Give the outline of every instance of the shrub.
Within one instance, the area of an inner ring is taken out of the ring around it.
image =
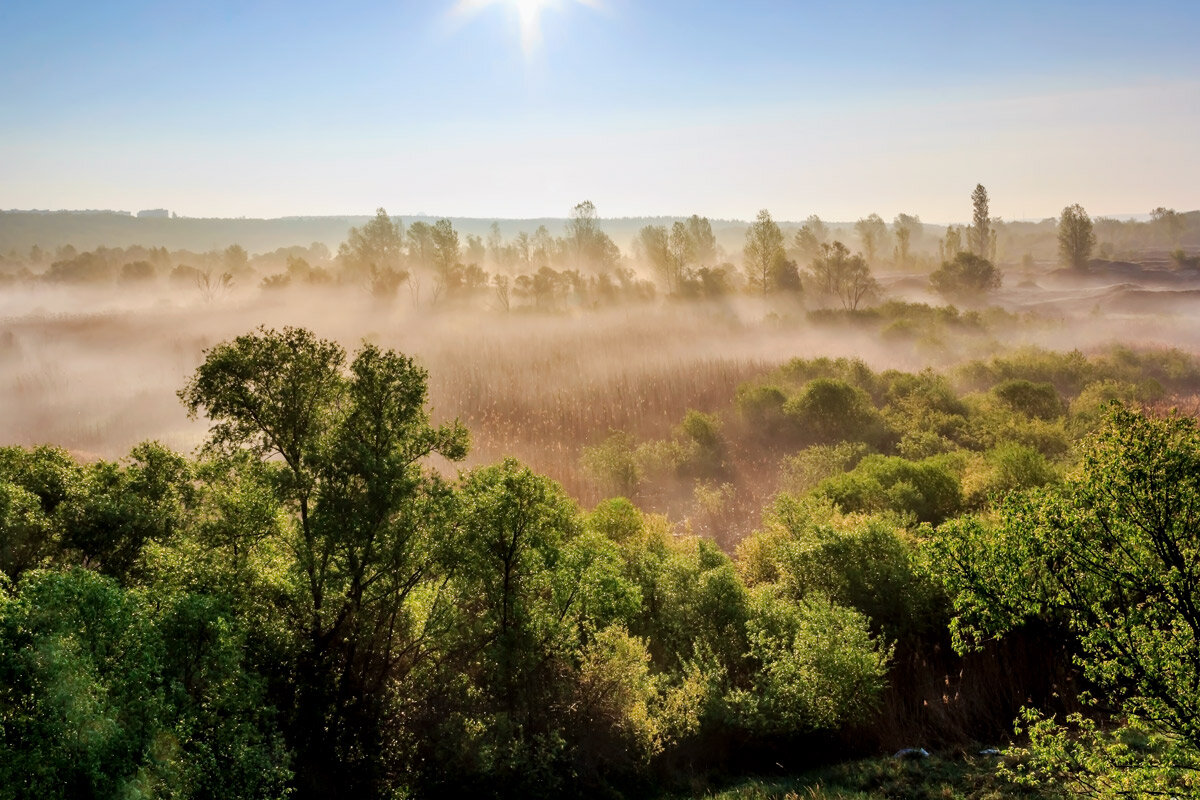
[[[750,687],[733,689],[727,698],[737,720],[750,729],[769,733],[831,730],[844,723],[863,719],[873,708],[884,686],[891,650],[871,636],[866,618],[852,609],[842,607],[815,593],[798,602],[781,597],[774,587],[765,586],[754,592],[751,614],[747,624],[750,657],[758,664]]]
[[[1031,447],[1014,442],[1010,442],[999,445],[987,452],[983,460],[983,468],[967,476],[964,480],[964,491],[967,506],[978,508],[990,502],[1001,500],[1013,492],[1043,486],[1057,481],[1058,477],[1042,453]]]
[[[746,384],[738,388],[735,398],[735,406],[741,418],[750,428],[754,434],[769,442],[790,431],[783,408],[787,400],[787,396],[783,390],[774,384],[756,385]]]
[[[1053,385],[1047,382],[1037,383],[1022,379],[1012,379],[1001,383],[992,389],[992,394],[1012,410],[1028,417],[1045,420],[1053,420],[1062,417],[1065,411],[1064,405]]]
[[[886,444],[890,436],[882,417],[872,404],[866,392],[842,379],[832,378],[818,378],[809,382],[800,393],[788,400],[783,409],[802,440],[814,444],[835,444],[846,441],[865,442],[881,448]]]
[[[1079,350],[1064,353],[1030,347],[986,361],[974,361],[958,369],[956,377],[960,390],[986,391],[998,383],[1014,379],[1022,379],[1033,382],[1049,382],[1063,395],[1074,396],[1084,385],[1098,378],[1098,364],[1088,360]]]
[[[1001,284],[1001,274],[990,261],[966,250],[958,253],[952,261],[943,262],[940,268],[930,275],[930,282],[935,291],[948,296],[978,294],[999,288]]]
[[[949,467],[945,457],[935,457],[916,462],[897,457],[873,455],[864,458],[852,472],[825,480],[817,488],[816,493],[828,498],[845,512],[893,511],[912,515],[919,521],[937,524],[961,512],[963,504],[959,478]]]
[[[869,453],[869,449],[865,444],[858,442],[844,442],[834,445],[814,445],[784,459],[782,465],[783,478],[782,485],[785,490],[798,495],[809,492],[825,479],[841,474],[853,468]]]
[[[149,262],[144,260],[127,263],[122,266],[120,277],[123,282],[141,282],[152,280],[156,275],[155,267]]]
[[[604,492],[614,496],[635,496],[641,479],[641,473],[635,456],[637,445],[632,435],[619,431],[612,431],[607,438],[597,445],[583,448],[581,459],[583,467],[588,476],[599,485]]]
[[[890,639],[904,638],[946,621],[942,594],[918,567],[918,550],[906,532],[892,521],[877,517],[844,516],[820,499],[801,500],[788,495],[779,495],[765,514],[763,529],[744,541],[738,549],[738,566],[750,586],[773,582],[785,596],[799,600],[818,592],[840,605],[855,609],[869,617],[873,631]]]
[[[43,277],[49,281],[71,283],[94,283],[110,281],[115,277],[116,268],[102,253],[89,251],[77,255],[73,258],[54,262],[46,271]]]
[[[287,288],[292,283],[292,276],[287,273],[279,273],[264,277],[260,284],[260,288],[264,290],[277,290]]]
[[[676,432],[676,438],[681,444],[681,461],[679,469],[682,476],[700,478],[721,477],[727,474],[726,447],[721,431],[721,422],[716,416],[689,409]]]
[[[794,386],[800,387],[817,378],[836,378],[866,391],[872,398],[872,402],[877,402],[880,397],[880,381],[874,372],[860,359],[854,359],[821,357],[814,359],[792,359],[780,367],[777,373],[781,379]]]
[[[1162,396],[1162,388],[1157,381],[1149,380],[1138,385],[1106,378],[1087,385],[1070,404],[1068,427],[1077,436],[1092,432],[1100,426],[1109,404],[1114,402],[1126,405],[1152,401]]]

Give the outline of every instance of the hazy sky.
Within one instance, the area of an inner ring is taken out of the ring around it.
[[[1078,201],[1093,214],[1146,213],[1151,207],[1200,208],[1200,56],[1200,2],[1193,0],[906,3],[658,0],[426,0],[87,2],[0,0],[0,208],[168,208],[187,216],[249,216],[389,212],[488,217],[564,216],[578,200],[592,199],[603,216],[686,214],[747,218],[765,206],[781,219],[800,219],[814,212],[834,221],[909,211],[931,222],[964,220],[975,183],[988,187],[993,213],[1008,218],[1047,217]]]

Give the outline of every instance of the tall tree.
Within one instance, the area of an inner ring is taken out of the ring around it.
[[[911,239],[911,231],[906,228],[898,228],[893,231],[897,242],[894,254],[894,259],[896,266],[902,268],[906,267],[910,259]]]
[[[702,267],[710,266],[716,261],[718,256],[716,239],[710,222],[707,218],[693,215],[687,221],[687,229],[691,241],[692,253],[695,263]]]
[[[885,244],[887,236],[887,226],[885,222],[878,214],[873,213],[864,219],[859,219],[855,226],[855,230],[866,252],[866,259],[869,264],[875,262],[877,253]]]
[[[530,239],[531,267],[538,268],[549,267],[556,258],[556,251],[560,249],[560,242],[556,241],[544,225],[539,225]]]
[[[531,242],[529,234],[525,231],[521,231],[515,236],[511,245],[512,255],[512,260],[518,268],[523,270],[529,268],[531,261]]]
[[[973,215],[973,220],[968,232],[968,241],[971,252],[981,258],[988,259],[991,243],[989,204],[987,192],[983,184],[978,184],[972,193]]]
[[[758,214],[755,222],[748,227],[743,253],[744,268],[752,285],[756,285],[765,296],[770,290],[772,271],[777,263],[786,259],[783,235],[778,225],[772,218],[768,210],[763,209]]]
[[[482,238],[474,234],[467,234],[465,251],[466,255],[466,262],[469,264],[478,265],[482,264],[487,254],[487,249]]]
[[[919,243],[923,233],[923,226],[918,216],[901,213],[896,216],[893,223],[894,234],[897,240],[896,259],[897,265],[901,267],[907,266],[911,253],[911,249]]]
[[[1162,231],[1171,246],[1178,246],[1179,238],[1184,226],[1184,216],[1172,208],[1158,207],[1151,211],[1151,215],[1154,225]]]
[[[301,790],[308,796],[328,796],[334,789],[367,797],[381,778],[375,771],[382,765],[380,732],[390,693],[427,652],[429,630],[440,618],[437,546],[445,539],[449,509],[448,489],[421,462],[433,453],[458,461],[466,454],[467,433],[457,421],[434,428],[425,407],[427,378],[424,370],[402,355],[364,344],[347,370],[343,348],[299,328],[262,329],[213,348],[179,395],[193,416],[202,411],[213,421],[207,449],[232,455],[243,451],[283,461],[275,489],[296,516],[289,548],[294,555],[300,596],[293,614],[303,646],[297,669],[291,740],[299,756],[295,765]],[[411,608],[414,595],[421,595],[420,610]]]
[[[948,224],[944,237],[939,244],[939,256],[942,261],[949,261],[954,259],[962,250],[962,229]]]
[[[391,220],[384,208],[379,208],[373,218],[360,228],[352,227],[347,236],[347,240],[339,246],[338,258],[347,274],[355,279],[365,277],[373,266],[379,270],[398,270],[403,266],[404,244],[404,230],[399,220]]]
[[[223,254],[225,270],[236,276],[242,275],[249,270],[249,256],[246,250],[237,243],[228,247]]]
[[[822,245],[820,255],[813,259],[810,269],[810,273],[821,294],[839,299],[845,309],[856,310],[862,301],[878,292],[878,284],[871,275],[868,263],[860,253],[852,255],[842,242],[836,241],[831,244]]]
[[[1057,230],[1059,257],[1062,264],[1076,270],[1086,270],[1096,239],[1092,221],[1081,205],[1075,204],[1064,208],[1059,220]]]
[[[585,201],[574,206],[566,228],[565,242],[572,269],[605,272],[616,266],[619,256],[619,250],[609,237],[600,227],[595,205],[590,201]]]
[[[687,225],[681,221],[676,221],[672,227],[669,239],[669,250],[673,283],[671,287],[672,292],[678,288],[679,281],[695,258],[695,246]]]
[[[642,228],[634,242],[634,249],[639,257],[661,277],[669,292],[673,292],[676,284],[670,249],[669,235],[665,226],[648,225]]]
[[[809,262],[820,254],[821,246],[826,243],[828,235],[828,228],[818,216],[814,214],[808,217],[802,226],[796,233],[793,240],[793,248],[797,256],[804,262]]]
[[[433,227],[422,221],[415,221],[409,227],[407,234],[409,260],[415,268],[428,268],[433,264],[434,254]]]
[[[454,268],[460,261],[461,251],[458,233],[448,219],[440,219],[434,225],[431,232],[433,248],[433,265],[439,273],[446,273]]]
[[[493,267],[507,266],[506,262],[504,240],[498,222],[493,221],[489,227],[486,243],[487,254]]]

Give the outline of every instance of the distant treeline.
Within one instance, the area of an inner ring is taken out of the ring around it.
[[[653,299],[658,292],[678,299],[711,299],[737,293],[806,297],[817,304],[855,310],[884,298],[876,271],[928,275],[928,288],[946,297],[980,296],[1001,287],[1005,270],[1026,283],[1055,263],[1078,275],[1091,271],[1112,272],[1113,260],[1134,259],[1157,269],[1170,268],[1189,281],[1200,265],[1193,240],[1200,241],[1200,213],[1156,208],[1147,222],[1092,219],[1079,204],[1065,207],[1060,217],[1040,223],[1007,223],[990,215],[987,190],[979,184],[972,195],[972,224],[945,227],[939,236],[915,215],[899,214],[890,224],[874,213],[850,226],[830,224],[813,215],[797,227],[776,222],[765,208],[728,243],[730,229],[699,216],[641,225],[623,249],[590,201],[579,203],[556,231],[543,224],[510,234],[495,220],[480,234],[461,229],[450,219],[404,221],[378,208],[376,215],[349,229],[335,254],[324,243],[284,247],[252,256],[241,243],[200,252],[156,246],[99,247],[80,252],[71,244],[0,253],[0,279],[64,284],[145,283],[162,279],[198,288],[209,300],[234,288],[276,290],[296,285],[338,284],[362,288],[382,299],[394,299],[403,286],[413,306],[482,301],[499,310],[579,308]],[[97,213],[66,215],[27,213],[24,218],[43,222],[57,218],[156,226],[219,222]],[[1141,270],[1136,264],[1123,263],[1117,270]],[[621,220],[619,228],[649,221]]]
[[[314,216],[267,219],[237,218],[141,218],[115,211],[78,212],[68,211],[0,211],[0,254],[25,253],[35,245],[49,250],[68,245],[81,249],[101,247],[124,247],[149,243],[173,249],[198,251],[220,250],[237,243],[253,253],[266,252],[304,242],[319,242],[334,250],[344,240],[348,228],[365,224],[372,217],[365,215]],[[513,236],[523,230],[531,233],[542,225],[558,233],[567,222],[567,218],[497,219],[449,217],[455,228],[465,234],[486,235],[494,221],[506,236]],[[616,241],[627,244],[643,226],[653,224],[669,224],[680,217],[638,217],[600,220],[601,227]],[[748,223],[736,220],[714,220],[718,236],[733,242],[740,240]],[[433,223],[442,217],[422,215],[404,215],[403,221]]]
[[[302,243],[318,242],[335,251],[349,228],[364,225],[371,217],[363,215],[293,217],[270,219],[244,219],[138,217],[115,211],[0,211],[0,254],[13,261],[26,255],[34,245],[49,251],[69,245],[81,250],[103,247],[115,248],[149,244],[170,249],[200,252],[222,249],[237,244],[256,254]],[[1111,249],[1100,256],[1114,258],[1142,249],[1200,248],[1200,210],[1179,214],[1175,231],[1146,222],[1099,218],[1095,221],[1101,246],[1109,242]],[[1019,261],[1026,252],[1040,260],[1053,260],[1055,217],[1037,222],[996,220],[1000,260]],[[514,237],[522,231],[532,234],[541,225],[558,234],[568,223],[568,218],[492,219],[449,217],[450,222],[464,235],[487,236],[494,222],[505,237]],[[669,226],[687,217],[599,218],[599,227],[625,249],[645,226]],[[750,221],[713,219],[713,231],[719,245],[731,252],[739,250]],[[855,231],[856,221],[824,223],[839,240],[861,246]],[[946,234],[947,226],[924,223],[925,249],[932,253],[937,240]],[[779,221],[784,234],[792,236],[802,228],[803,222]],[[402,217],[404,223],[435,223],[439,217],[412,215]],[[896,220],[917,218],[901,214]],[[860,222],[872,222],[872,214]]]

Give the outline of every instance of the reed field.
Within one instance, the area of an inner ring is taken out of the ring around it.
[[[190,420],[174,395],[211,345],[263,326],[304,325],[352,350],[364,339],[410,355],[428,370],[431,407],[436,419],[460,418],[472,435],[466,468],[513,456],[557,480],[583,507],[591,507],[610,491],[583,468],[582,451],[618,431],[642,441],[668,438],[690,409],[720,416],[729,448],[730,470],[718,481],[648,487],[636,499],[647,510],[668,514],[679,530],[710,534],[729,547],[758,525],[761,509],[781,485],[779,455],[740,435],[733,402],[737,388],[795,357],[856,357],[875,369],[945,368],[1028,344],[1093,352],[1113,344],[1110,313],[1097,316],[1096,296],[1112,296],[1088,285],[1007,291],[988,315],[959,316],[950,325],[919,309],[936,307],[938,298],[896,282],[891,295],[919,303],[899,322],[866,318],[826,318],[806,313],[803,305],[735,296],[718,303],[649,302],[604,309],[502,312],[484,297],[464,305],[435,308],[409,303],[403,295],[385,304],[353,287],[299,288],[280,293],[243,289],[207,299],[193,289],[10,285],[0,305],[0,377],[6,387],[0,437],[13,444],[55,443],[86,459],[119,459],[138,441],[155,440],[187,453],[201,444],[206,428],[203,420]],[[1157,306],[1121,315],[1121,327],[1147,347],[1194,346],[1199,335],[1170,291]],[[1046,292],[1057,300],[1052,314],[1035,307]],[[1187,397],[1158,401],[1187,404]]]

